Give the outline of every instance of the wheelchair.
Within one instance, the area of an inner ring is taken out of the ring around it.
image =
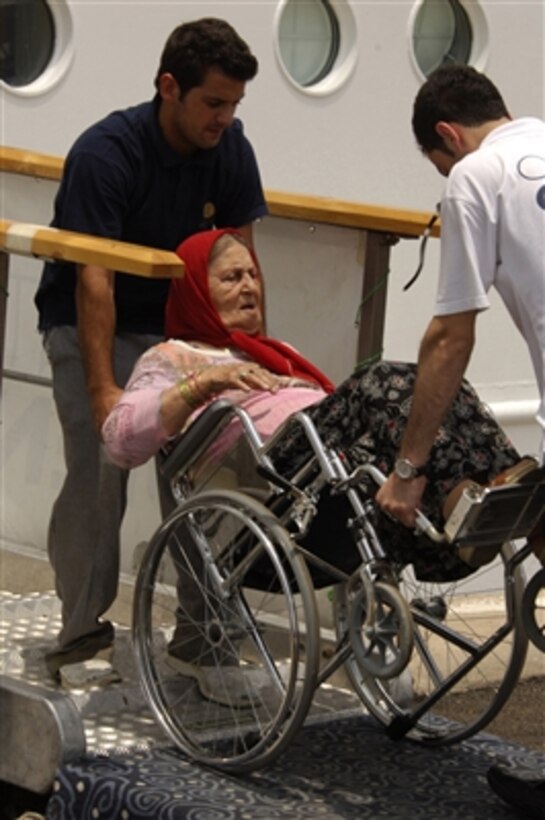
[[[392,740],[407,738],[431,746],[458,742],[487,726],[510,696],[524,665],[529,640],[521,617],[525,578],[522,564],[531,547],[513,543],[527,536],[545,510],[545,483],[503,486],[477,494],[466,491],[441,533],[419,512],[418,527],[423,537],[460,548],[467,544],[488,552],[482,566],[463,578],[420,581],[411,566],[396,565],[379,539],[374,522],[377,512],[372,497],[360,490],[364,476],[380,484],[385,478],[371,463],[351,468],[343,453],[325,446],[307,413],[299,411],[287,423],[301,424],[309,443],[310,458],[292,476],[279,475],[271,455],[286,426],[264,444],[246,411],[220,398],[204,410],[165,458],[161,469],[171,484],[176,507],[151,538],[138,571],[135,589],[132,636],[142,688],[157,721],[171,741],[193,760],[233,774],[245,774],[266,766],[285,750],[306,719],[318,689],[343,669],[364,710],[381,723]],[[194,478],[227,425],[238,425],[238,435],[249,455],[253,480],[246,487],[227,465],[221,486]],[[236,668],[240,683],[236,699],[228,696],[221,702],[202,698],[194,678],[178,674],[171,661],[187,640],[199,640],[193,668],[212,667],[220,684],[226,669]],[[325,497],[347,514],[335,527],[351,545],[351,552],[336,560],[335,529],[325,527],[328,550],[314,550],[312,541],[324,528],[320,518],[321,500]],[[327,630],[319,623],[317,591],[322,588],[331,591],[332,629]],[[188,578],[198,591],[198,605],[188,609],[183,590]],[[321,652],[324,633],[333,635],[333,649]],[[464,693],[471,688],[481,695],[465,704]],[[526,606],[528,622],[537,596],[537,590]]]

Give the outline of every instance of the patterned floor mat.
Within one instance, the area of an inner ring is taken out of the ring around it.
[[[59,774],[46,814],[47,820],[95,820],[101,818],[172,820],[269,820],[284,817],[300,820],[312,818],[379,818],[421,820],[500,820],[519,816],[496,796],[487,785],[486,772],[490,764],[499,760],[544,768],[545,759],[538,754],[505,743],[492,736],[483,733],[454,747],[442,749],[427,749],[407,741],[393,743],[370,718],[358,716],[304,728],[282,757],[266,771],[242,778],[231,777],[194,764],[171,749],[163,748],[118,757],[86,757],[64,768]]]

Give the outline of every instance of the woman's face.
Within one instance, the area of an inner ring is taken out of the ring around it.
[[[260,275],[247,248],[234,239],[208,266],[208,283],[211,300],[224,324],[228,330],[240,330],[252,335],[262,331],[262,288]]]

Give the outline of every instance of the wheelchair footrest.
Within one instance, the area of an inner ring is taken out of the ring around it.
[[[523,484],[504,485],[490,488],[483,488],[478,485],[471,485],[465,489],[445,525],[445,533],[448,540],[459,545],[470,544],[474,546],[500,544],[514,539],[527,537],[545,512],[545,483],[529,483]]]

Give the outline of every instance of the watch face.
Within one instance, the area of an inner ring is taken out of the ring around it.
[[[395,465],[395,471],[398,476],[403,479],[409,479],[415,476],[415,468],[408,460],[404,459],[398,459]]]

